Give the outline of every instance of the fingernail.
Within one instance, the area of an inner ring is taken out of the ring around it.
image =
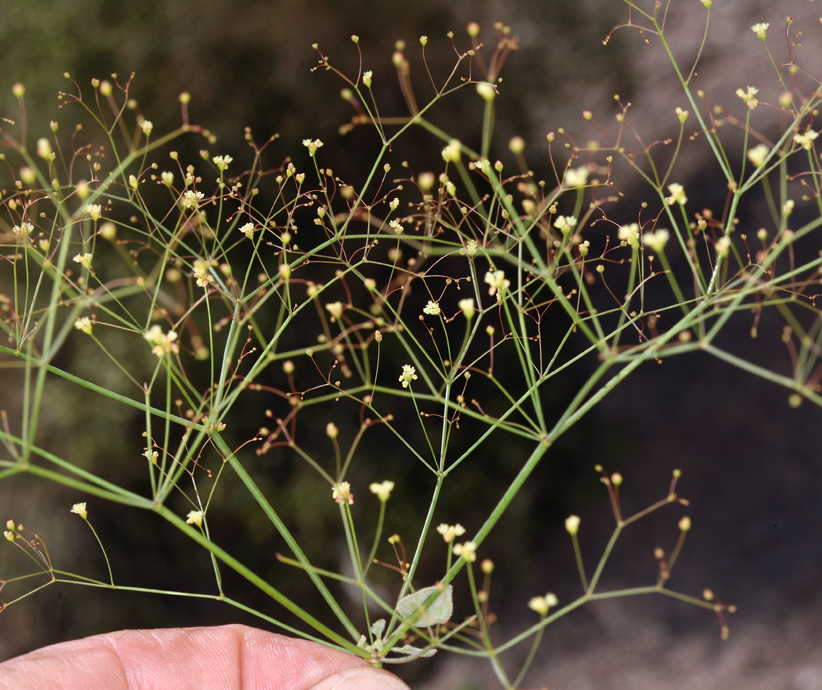
[[[382,670],[369,668],[355,668],[346,670],[327,678],[310,689],[313,690],[410,690],[407,685],[394,675]]]

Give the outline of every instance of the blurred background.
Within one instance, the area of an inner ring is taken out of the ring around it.
[[[581,515],[583,552],[591,565],[610,536],[613,518],[593,465],[624,474],[625,513],[664,497],[674,467],[684,472],[678,491],[692,506],[664,511],[624,534],[602,584],[610,587],[652,583],[656,578],[655,546],[671,549],[677,537],[676,521],[687,511],[694,524],[670,585],[695,596],[707,586],[740,609],[730,618],[731,638],[723,643],[712,614],[661,598],[631,599],[583,608],[550,628],[525,687],[602,688],[822,688],[822,516],[819,441],[822,413],[811,405],[790,408],[786,391],[701,354],[667,360],[640,370],[560,440],[530,479],[520,499],[480,555],[505,564],[495,576],[490,603],[497,608],[500,640],[533,623],[527,599],[553,590],[563,603],[580,593],[564,519],[570,513]],[[92,78],[134,78],[131,94],[159,133],[179,124],[179,92],[191,93],[190,119],[217,134],[211,153],[251,159],[242,131],[249,126],[258,142],[279,133],[269,152],[272,162],[299,155],[303,138],[322,138],[335,173],[355,184],[377,149],[377,138],[366,128],[338,133],[355,113],[339,94],[345,85],[336,75],[318,69],[314,42],[343,73],[356,74],[359,56],[349,37],[355,33],[383,115],[407,114],[391,59],[397,41],[404,40],[419,101],[430,95],[417,40],[427,34],[426,60],[436,81],[443,81],[456,60],[447,31],[460,51],[470,46],[465,26],[473,20],[482,26],[480,40],[493,47],[497,20],[509,26],[518,43],[502,71],[492,158],[510,159],[506,143],[516,134],[527,141],[526,158],[539,179],[551,176],[546,134],[562,127],[580,144],[603,136],[580,115],[587,109],[614,136],[615,94],[631,104],[630,122],[646,144],[677,133],[675,106],[688,107],[655,37],[627,27],[607,35],[630,18],[626,5],[616,0],[347,1],[250,0],[246,3],[94,0],[9,0],[0,7],[0,43],[3,47],[0,116],[21,119],[11,85],[25,83],[30,146],[55,119],[66,132],[82,117],[55,98],[58,90],[73,91],[67,71],[88,95]],[[61,586],[49,587],[0,614],[0,660],[58,641],[124,628],[259,622],[230,608],[207,602]],[[749,26],[770,21],[768,43],[778,65],[790,58],[784,17],[804,31],[794,59],[812,74],[822,74],[819,9],[805,0],[750,0],[744,3],[714,2],[710,32],[694,84],[705,91],[705,104],[743,111],[733,91],[755,84],[761,100],[774,102],[780,89],[771,63]],[[94,521],[116,570],[145,587],[208,590],[211,570],[206,556],[156,519],[95,502]],[[66,381],[51,381],[43,429],[47,445],[98,470],[132,456],[141,421],[129,411],[94,400]],[[0,518],[13,518],[42,534],[61,569],[104,577],[104,566],[84,524],[68,515],[68,506],[86,497],[23,475],[0,483]],[[307,510],[293,501],[323,484],[301,463],[267,455],[249,465],[284,514],[295,515],[294,536],[319,543],[336,519],[336,506],[325,500]],[[310,588],[273,557],[283,547],[253,507],[240,504],[217,536],[264,576],[321,615]],[[484,452],[442,506],[444,520],[477,530],[499,487],[522,465],[521,450],[509,442]],[[388,529],[412,544],[423,506],[416,501],[418,477],[376,437],[362,449],[363,481],[397,479]],[[397,669],[414,688],[496,688],[489,667],[440,655]],[[739,315],[719,343],[789,376],[792,370],[779,319],[762,319],[757,340],[750,337],[752,315]],[[727,192],[703,137],[684,149],[674,174],[694,203],[720,214]],[[479,148],[483,101],[466,88],[434,109],[431,120],[470,146]],[[673,0],[667,20],[672,52],[688,69],[699,51],[705,9],[697,0]],[[416,170],[437,169],[441,145],[424,133],[413,133],[391,155],[392,166],[406,159]],[[650,193],[627,172],[617,181],[625,196],[608,215],[627,223]],[[560,412],[595,364],[575,368],[551,390],[549,405]],[[81,373],[95,368],[94,345],[83,340],[65,351],[63,365]],[[0,374],[0,406],[13,411],[21,399],[18,374],[4,362]],[[752,234],[767,220],[764,201],[753,199],[739,215]],[[741,161],[740,132],[726,132],[733,164]],[[328,542],[322,565],[336,567],[339,546]],[[780,120],[763,116],[761,132],[774,135]],[[249,434],[262,421],[249,409]],[[263,608],[269,605],[248,592],[246,600]],[[4,169],[2,188],[12,182]]]

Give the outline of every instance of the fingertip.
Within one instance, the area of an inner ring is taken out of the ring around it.
[[[409,686],[396,676],[384,670],[371,668],[349,668],[326,678],[317,685],[312,686],[309,690],[410,690]]]

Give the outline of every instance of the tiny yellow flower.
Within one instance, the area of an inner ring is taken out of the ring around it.
[[[670,237],[670,232],[666,229],[660,229],[653,232],[643,234],[642,239],[643,245],[655,252],[659,253],[663,251]]]
[[[380,501],[385,502],[387,501],[395,485],[394,482],[386,480],[380,483],[371,483],[369,486],[369,490],[376,495]]]
[[[499,270],[499,271],[487,271],[484,278],[484,282],[489,285],[489,295],[494,295],[498,292],[500,293],[510,286],[510,281],[504,278],[504,271]]]
[[[204,196],[203,192],[187,190],[183,193],[181,201],[183,208],[196,208]]]
[[[573,216],[565,216],[561,215],[556,218],[553,226],[564,234],[569,234],[577,224],[577,219]]]
[[[466,298],[459,301],[458,304],[459,309],[463,312],[464,316],[468,319],[472,319],[475,314],[475,304],[473,298]]]
[[[323,142],[318,139],[312,140],[306,139],[302,141],[303,145],[309,149],[309,154],[313,158],[316,152],[319,147],[323,146]]]
[[[342,303],[338,301],[338,302],[329,303],[325,305],[326,310],[331,314],[331,319],[332,323],[339,319],[341,316],[344,308]]]
[[[620,226],[618,230],[618,239],[622,242],[624,242],[634,248],[639,248],[639,225],[636,223],[632,223],[625,226]]]
[[[212,160],[216,166],[217,166],[218,170],[222,172],[226,170],[228,166],[233,160],[232,156],[225,155],[227,156],[214,156]]]
[[[581,520],[578,516],[572,515],[567,518],[565,522],[565,527],[569,534],[573,535],[572,536],[577,534]]]
[[[403,227],[399,221],[395,220],[389,221],[389,225],[394,231],[398,235],[403,232]]]
[[[473,562],[477,559],[476,552],[476,546],[474,542],[470,541],[467,541],[461,544],[456,544],[453,548],[454,555],[462,557],[466,562]]]
[[[153,129],[153,123],[147,120],[143,120],[141,124],[141,128],[145,136],[148,137],[151,133]]]
[[[175,354],[179,353],[179,344],[176,342],[177,338],[177,334],[173,329],[165,335],[159,325],[154,325],[147,332],[143,334],[144,339],[154,346],[152,349],[152,353],[161,358],[166,354]]]
[[[471,239],[467,241],[466,246],[461,249],[460,252],[461,255],[466,255],[470,257],[474,257],[478,252],[478,244],[476,240]]]
[[[449,543],[453,541],[455,537],[463,535],[466,531],[464,527],[458,523],[454,526],[443,523],[437,527],[437,532],[443,536],[445,543]]]
[[[427,304],[423,309],[424,314],[435,316],[440,315],[441,311],[439,304],[435,301],[429,300]]]
[[[342,482],[335,485],[332,490],[332,495],[335,501],[339,504],[348,503],[349,505],[354,503],[354,497],[350,490],[350,482]]]
[[[193,524],[199,527],[203,526],[202,525],[204,515],[202,510],[191,510],[187,515],[186,524]]]
[[[566,171],[563,183],[567,188],[575,188],[582,187],[586,184],[589,173],[587,166],[582,166],[575,169],[570,169]]]
[[[526,144],[525,140],[519,136],[513,136],[509,142],[509,149],[512,153],[516,154],[520,154],[524,152]]]
[[[683,205],[687,202],[687,198],[684,193],[684,189],[681,184],[674,183],[667,186],[671,194],[666,198],[666,202],[670,205],[677,203]]]
[[[736,90],[736,95],[741,98],[746,105],[752,110],[758,106],[759,102],[756,96],[759,90],[753,86],[748,86],[746,91],[740,88]]]
[[[813,141],[818,137],[818,133],[809,128],[803,133],[794,135],[794,141],[798,143],[801,147],[807,151],[811,150]]]
[[[83,209],[84,213],[86,213],[95,221],[99,220],[101,213],[101,206],[96,204],[88,204]]]
[[[542,616],[546,615],[551,607],[558,605],[558,599],[554,594],[549,593],[542,597],[534,597],[529,601],[528,606]]]
[[[691,521],[689,517],[685,516],[679,521],[678,526],[682,532],[687,532],[691,527]]]
[[[459,141],[455,139],[452,139],[447,146],[443,149],[442,154],[443,159],[447,162],[451,162],[455,163],[459,161],[461,156],[461,145]]]
[[[31,223],[27,222],[23,222],[20,226],[14,225],[12,230],[15,235],[19,237],[28,237],[34,229],[34,227]]]
[[[751,25],[751,29],[757,36],[757,37],[764,41],[766,37],[766,33],[769,27],[769,23],[758,23],[752,26]]]
[[[715,249],[718,256],[724,256],[728,254],[730,248],[731,242],[729,236],[725,235],[719,238],[715,244]]]
[[[91,268],[91,261],[93,257],[91,253],[86,253],[84,254],[78,254],[73,257],[73,261],[80,264],[89,271]]]
[[[82,317],[75,320],[74,327],[77,329],[90,336],[92,332],[92,324],[91,320],[87,317]]]
[[[399,378],[403,388],[408,388],[409,384],[414,380],[419,379],[415,372],[415,367],[405,364],[402,368],[402,373]]]
[[[161,172],[161,178],[164,184],[168,186],[172,186],[174,179],[174,173],[169,171]]]
[[[40,138],[37,142],[37,153],[41,158],[46,159],[50,158],[53,152],[50,142],[45,138]]]
[[[769,148],[763,144],[759,144],[747,151],[747,157],[752,164],[757,168],[763,165],[769,152]]]
[[[193,266],[193,274],[196,280],[196,284],[200,287],[207,287],[209,283],[213,280],[213,276],[209,272],[209,262],[199,259],[195,259]]]
[[[71,509],[71,513],[78,514],[82,519],[87,519],[87,511],[85,502],[80,502],[82,503],[77,503],[73,505]]]

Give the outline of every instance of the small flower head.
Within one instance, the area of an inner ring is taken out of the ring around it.
[[[196,208],[204,196],[203,192],[188,190],[183,193],[181,201],[183,208]]]
[[[521,136],[515,136],[510,139],[509,144],[509,149],[512,153],[516,154],[520,154],[524,152],[526,146],[526,142]]]
[[[429,191],[434,185],[436,181],[436,178],[434,174],[430,172],[423,172],[418,176],[417,181],[420,188],[423,192]]]
[[[337,426],[333,422],[329,422],[326,427],[326,435],[333,440],[337,438],[339,431]]]
[[[496,91],[493,85],[489,83],[485,82],[481,82],[476,85],[476,89],[478,94],[486,101],[493,101],[496,95]]]
[[[459,309],[463,312],[464,316],[468,319],[472,319],[475,314],[475,304],[473,298],[466,298],[459,301],[458,304]]]
[[[817,132],[809,128],[803,133],[794,135],[794,141],[798,143],[801,147],[807,151],[811,150],[813,141],[818,137],[818,132]]]
[[[756,96],[758,89],[749,85],[746,91],[740,88],[736,90],[736,95],[741,98],[746,105],[752,110],[758,106],[759,102]]]
[[[342,482],[335,485],[332,490],[332,495],[335,501],[339,504],[347,503],[350,505],[354,503],[354,498],[351,492],[349,482]]]
[[[247,237],[250,238],[252,237],[255,230],[254,224],[249,222],[240,227],[239,231]]]
[[[203,517],[203,510],[191,510],[187,515],[186,523],[195,525],[198,527],[202,527]]]
[[[673,183],[667,186],[670,192],[670,196],[665,199],[669,206],[677,203],[683,205],[687,202],[687,198],[684,193],[684,189],[681,184]]]
[[[148,120],[143,120],[141,124],[141,128],[143,132],[146,137],[150,136],[153,129],[153,123]]]
[[[548,593],[543,597],[534,597],[529,601],[528,606],[542,616],[546,615],[551,607],[558,605],[558,598],[553,593]]]
[[[165,171],[161,173],[161,178],[164,184],[168,186],[173,185],[174,179],[174,173],[169,171]]]
[[[478,252],[478,242],[472,239],[467,241],[466,246],[461,249],[460,252],[461,255],[466,255],[470,257],[474,257]]]
[[[212,160],[217,167],[220,172],[222,172],[226,170],[228,166],[233,160],[232,156],[225,155],[227,156],[214,156]]]
[[[14,225],[12,230],[15,235],[19,237],[28,237],[34,229],[34,227],[31,223],[27,222],[23,222],[20,226]]]
[[[84,207],[83,211],[89,215],[94,222],[100,219],[101,213],[101,206],[96,204],[89,204]]]
[[[441,310],[439,305],[436,301],[429,300],[427,304],[423,309],[423,312],[428,315],[436,316],[440,314]]]
[[[74,327],[77,329],[90,336],[92,332],[92,324],[91,320],[87,317],[82,317],[75,320]]]
[[[618,239],[622,242],[626,243],[635,249],[639,247],[639,225],[636,223],[632,223],[625,226],[620,226],[618,230]]]
[[[682,532],[687,532],[691,527],[691,522],[690,517],[686,516],[681,518],[678,524],[679,528]]]
[[[403,388],[408,388],[409,384],[414,380],[419,379],[415,372],[416,371],[414,367],[406,364],[402,366],[402,372],[399,378]]]
[[[573,188],[582,187],[586,184],[589,173],[587,166],[582,166],[577,168],[567,170],[563,181],[563,185],[568,188]]]
[[[201,259],[195,259],[193,266],[193,274],[196,280],[196,284],[200,287],[207,287],[209,283],[213,280],[213,278],[209,271],[210,263]]]
[[[751,29],[757,36],[757,37],[764,41],[766,38],[766,34],[769,27],[769,23],[758,23],[752,26],[751,25]]]
[[[372,84],[372,79],[373,75],[372,71],[367,71],[363,73],[363,83],[366,87],[370,89]]]
[[[443,159],[447,162],[453,162],[455,163],[459,161],[461,156],[461,145],[459,141],[455,139],[452,139],[447,146],[443,149],[442,154]]]
[[[573,535],[577,535],[581,519],[577,516],[573,515],[566,518],[565,525],[566,531],[573,536]]]
[[[166,354],[177,354],[179,351],[179,346],[177,342],[177,334],[173,329],[165,335],[159,325],[154,325],[144,334],[144,338],[153,346],[152,353],[161,358]]]
[[[403,231],[403,226],[399,221],[395,220],[389,221],[389,225],[394,231],[399,236]]]
[[[573,216],[567,216],[559,215],[554,222],[554,227],[565,235],[569,234],[577,224],[577,219]]]
[[[679,107],[678,106],[675,110],[678,119],[681,123],[685,123],[688,117],[689,112]]]
[[[395,485],[394,482],[386,480],[380,483],[371,483],[369,486],[369,490],[376,495],[382,503],[387,501]]]
[[[82,519],[87,519],[87,510],[85,501],[80,503],[77,503],[73,505],[70,512],[79,515]]]
[[[763,165],[769,152],[769,148],[763,144],[759,144],[747,151],[747,158],[757,168]]]
[[[91,253],[85,253],[73,256],[73,261],[82,265],[85,269],[90,270],[91,268],[91,261],[93,257]]]
[[[795,207],[795,203],[793,199],[788,199],[783,205],[782,210],[783,214],[786,218],[791,215]]]
[[[338,302],[329,303],[325,305],[326,310],[330,313],[332,323],[338,320],[341,316],[344,308],[342,303],[338,301]]]
[[[53,152],[50,142],[45,138],[40,138],[37,142],[37,155],[44,159],[49,159]]]
[[[306,139],[302,141],[302,144],[308,148],[310,157],[314,157],[316,152],[319,148],[323,146],[323,142],[318,139],[312,140]]]
[[[449,543],[453,541],[455,537],[462,536],[466,531],[464,527],[458,523],[454,525],[449,525],[442,523],[437,528],[437,532],[443,536],[445,543]]]
[[[505,278],[503,271],[499,270],[500,271],[487,271],[483,281],[489,285],[489,295],[494,295],[498,293],[501,293],[510,286],[510,281]]]
[[[468,541],[454,545],[453,550],[454,555],[461,557],[466,561],[470,563],[476,561],[476,544],[472,541]]]
[[[657,253],[659,253],[663,251],[670,237],[670,232],[666,229],[661,229],[648,233],[642,234],[642,241],[644,246]]]
[[[718,256],[726,256],[729,251],[731,243],[729,235],[724,235],[718,239],[715,244],[715,250]]]

